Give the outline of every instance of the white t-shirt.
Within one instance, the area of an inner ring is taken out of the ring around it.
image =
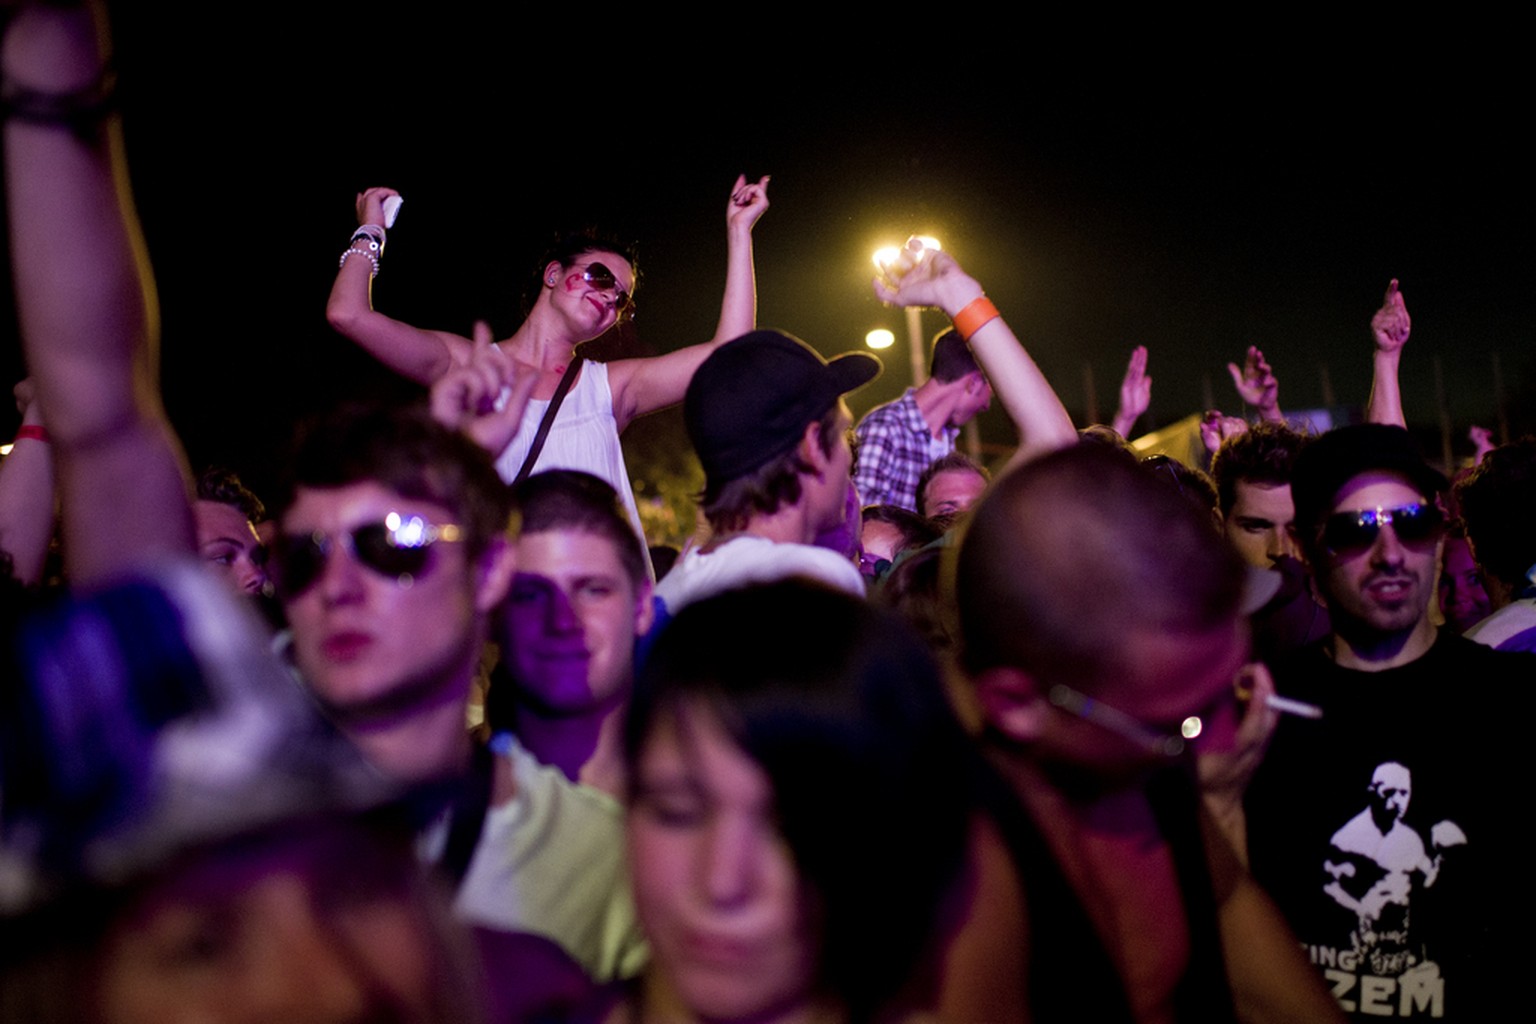
[[[865,596],[864,580],[850,560],[829,549],[796,543],[780,543],[752,535],[742,535],[707,553],[689,551],[657,586],[656,594],[673,616],[689,603],[735,588],[791,578],[808,578],[859,597]]]

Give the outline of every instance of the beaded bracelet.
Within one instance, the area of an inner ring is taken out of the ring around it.
[[[1000,312],[990,300],[984,295],[978,297],[968,304],[952,318],[953,326],[963,340],[968,341],[983,325],[1000,316]]]
[[[339,269],[344,267],[349,256],[356,254],[367,258],[372,266],[371,276],[377,276],[380,269],[380,261],[374,253],[361,248],[351,247],[342,253],[338,266]]]

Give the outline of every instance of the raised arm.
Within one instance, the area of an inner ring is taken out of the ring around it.
[[[1132,352],[1120,387],[1118,407],[1111,425],[1122,438],[1128,438],[1137,421],[1150,405],[1152,378],[1146,373],[1148,352],[1145,346],[1137,346]]]
[[[609,364],[609,377],[614,396],[614,412],[620,431],[638,416],[680,403],[696,369],[719,345],[749,332],[755,328],[756,305],[752,239],[752,227],[768,206],[767,188],[770,178],[765,176],[753,184],[740,175],[733,186],[727,206],[727,275],[720,317],[712,340],[657,357],[616,361]]]
[[[327,304],[327,320],[336,331],[356,343],[395,372],[428,386],[456,363],[468,358],[470,340],[454,333],[421,329],[376,312],[372,305],[371,289],[377,266],[381,265],[383,245],[371,249],[369,242],[385,239],[383,204],[386,199],[399,193],[387,188],[371,188],[356,197],[358,224],[376,237],[355,239],[343,253],[341,264]]]
[[[1372,317],[1371,326],[1374,341],[1373,376],[1367,411],[1367,422],[1406,427],[1399,383],[1399,365],[1402,350],[1410,334],[1411,322],[1397,279],[1391,279],[1382,306]]]
[[[190,555],[194,548],[188,490],[180,449],[161,407],[156,364],[158,321],[148,264],[129,194],[119,132],[111,110],[111,81],[105,58],[105,13],[93,5],[89,9],[26,8],[15,15],[0,46],[0,70],[11,109],[4,130],[7,192],[15,284],[23,344],[57,459],[68,564],[73,581],[88,584],[166,555]]]
[[[1245,403],[1256,408],[1262,421],[1285,422],[1278,403],[1278,379],[1261,351],[1254,346],[1250,346],[1247,351],[1244,365],[1241,369],[1234,363],[1229,363],[1228,368],[1235,388]]]
[[[984,295],[982,287],[945,251],[927,251],[913,238],[873,285],[878,299],[900,306],[934,306],[950,317],[967,340],[980,366],[985,371],[997,397],[1020,433],[1020,446],[1010,462],[1009,467],[1077,442],[1077,433],[1061,401],[1030,355]],[[978,326],[967,321],[984,306],[990,311]]]

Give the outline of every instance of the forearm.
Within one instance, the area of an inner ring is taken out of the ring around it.
[[[726,280],[720,315],[713,341],[717,343],[731,340],[755,329],[756,310],[755,275],[751,226],[741,227],[732,224],[728,229],[728,244]]]
[[[93,438],[132,417],[159,416],[158,389],[142,386],[155,380],[158,325],[147,259],[131,205],[119,201],[127,190],[116,118],[104,118],[87,128],[84,142],[62,124],[31,124],[14,116],[5,125],[6,174],[15,288],[23,341],[51,435],[62,451],[81,438]],[[0,66],[8,85],[55,95],[77,94],[96,80],[105,61],[96,44],[91,12],[30,9],[18,14],[6,33]]]
[[[1134,415],[1118,407],[1111,424],[1112,428],[1123,438],[1128,438],[1140,415]]]
[[[419,329],[382,314],[373,308],[371,296],[373,266],[367,259],[354,254],[339,269],[327,305],[327,321],[333,329],[362,348],[396,373],[424,385],[429,385],[447,372],[453,363],[452,351],[435,333]]]
[[[1012,463],[1024,462],[1056,449],[1076,443],[1076,430],[1060,399],[1042,372],[1000,315],[983,325],[969,338],[969,345],[978,363],[988,376],[996,396],[1019,432],[1020,444]],[[951,319],[983,293],[981,287],[971,278],[961,275],[944,283],[940,306]]]
[[[110,575],[144,559],[193,551],[188,491],[179,448],[161,407],[156,367],[158,324],[148,263],[132,206],[115,118],[102,116],[76,130],[59,123],[32,124],[14,116],[5,126],[6,170],[15,284],[24,349],[57,458],[70,572],[77,583]],[[32,9],[17,14],[6,35],[0,64],[8,84],[58,96],[72,95],[96,80],[103,64],[91,11]],[[135,524],[132,543],[124,543],[123,523]]]
[[[1367,408],[1367,422],[1407,427],[1402,405],[1399,378],[1400,350],[1390,352],[1377,350],[1374,355],[1372,385]]]
[[[1229,843],[1227,827],[1209,817],[1209,801],[1199,821],[1218,910],[1217,924],[1225,963],[1238,1019],[1246,1024],[1279,1024],[1283,1022],[1342,1022],[1344,1018],[1317,971],[1308,962],[1279,909],[1248,872]]]

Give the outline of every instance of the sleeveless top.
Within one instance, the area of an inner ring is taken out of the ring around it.
[[[620,496],[636,534],[645,537],[623,455],[613,408],[613,398],[606,364],[587,360],[561,406],[533,468],[533,472],[555,469],[581,470],[599,477],[613,486]],[[520,471],[550,400],[531,399],[525,409],[517,436],[496,461],[496,469],[505,481],[511,482]]]

